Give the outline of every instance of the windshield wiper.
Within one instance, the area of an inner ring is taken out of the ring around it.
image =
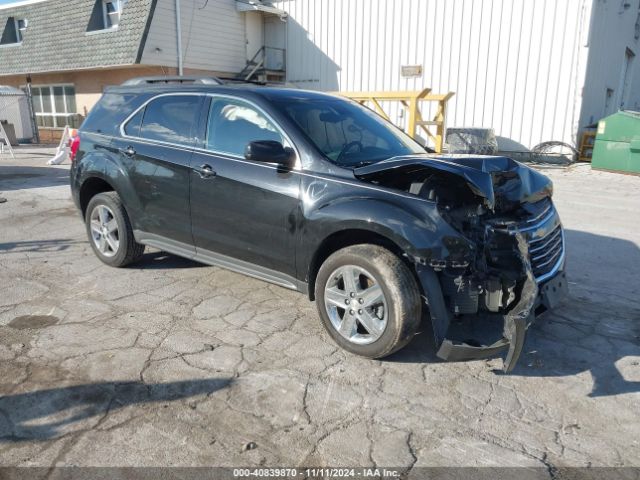
[[[370,165],[377,162],[371,161],[362,161],[357,163],[349,165],[349,166],[353,168],[357,168]]]

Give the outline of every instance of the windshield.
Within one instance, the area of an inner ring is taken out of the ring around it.
[[[356,167],[374,163],[397,156],[412,154],[426,154],[425,149],[407,135],[383,119],[374,112],[351,101],[338,98],[324,97],[326,98],[295,98],[279,99],[274,101],[275,106],[297,124],[310,140],[331,162],[344,167]]]

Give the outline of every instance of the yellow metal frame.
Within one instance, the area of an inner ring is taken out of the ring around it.
[[[578,160],[586,162],[592,162],[592,157],[593,151],[595,144],[596,134],[596,130],[588,130],[583,133]]]
[[[366,106],[368,101],[377,113],[387,120],[391,121],[379,102],[390,101],[399,101],[407,112],[408,116],[407,134],[417,140],[417,131],[419,126],[434,143],[436,152],[441,153],[443,148],[447,101],[455,94],[451,92],[444,94],[433,94],[430,88],[417,91],[406,91],[384,92],[380,91],[366,92],[335,92]],[[434,117],[430,120],[424,120],[420,108],[421,102],[437,102],[438,106]],[[428,128],[435,127],[435,133]]]

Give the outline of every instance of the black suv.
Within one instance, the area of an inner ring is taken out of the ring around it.
[[[451,360],[487,358],[508,349],[504,369],[511,370],[520,354],[527,326],[536,314],[555,305],[566,291],[564,234],[552,200],[552,183],[543,175],[506,157],[436,156],[369,109],[334,95],[292,89],[202,81],[170,83],[144,79],[108,89],[80,128],[80,147],[71,169],[73,199],[81,211],[92,248],[104,263],[118,268],[139,260],[146,245],[208,264],[220,266],[305,293],[316,302],[324,327],[339,345],[350,352],[373,358],[384,357],[406,345],[417,331],[424,310],[430,317],[439,357]],[[492,344],[447,339],[451,319],[467,316],[475,322],[499,318],[503,337]]]

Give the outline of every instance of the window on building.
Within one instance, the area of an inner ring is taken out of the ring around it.
[[[93,9],[87,29],[88,32],[92,32],[116,29],[119,24],[122,10],[127,0],[95,0]]]
[[[105,29],[117,27],[121,11],[121,4],[120,0],[112,0],[108,1],[104,0],[102,1],[103,17],[103,24]]]
[[[15,21],[16,31],[16,35],[18,43],[22,43],[24,33],[27,27],[27,23],[26,19],[16,19]]]
[[[18,44],[22,43],[24,33],[27,27],[27,20],[13,17],[9,17],[5,25],[4,29],[0,38],[0,45],[5,45]]]
[[[273,123],[267,119],[264,115],[249,105],[238,101],[226,99],[214,99],[211,105],[207,130],[206,148],[210,150],[229,153],[234,155],[243,156],[247,145],[252,141],[269,140],[277,141],[284,144],[285,140]]]
[[[193,132],[199,113],[202,97],[193,95],[177,95],[157,98],[149,103],[146,107],[140,130],[140,137],[177,144],[189,145],[193,143]]]
[[[54,85],[50,86],[32,86],[32,92],[33,104],[38,126],[43,127],[62,128],[68,125],[74,128],[79,127],[80,119],[76,109],[75,90],[72,85]]]
[[[620,91],[619,108],[624,111],[629,101],[633,76],[635,53],[630,48],[626,48],[623,67],[621,74],[620,85]]]

